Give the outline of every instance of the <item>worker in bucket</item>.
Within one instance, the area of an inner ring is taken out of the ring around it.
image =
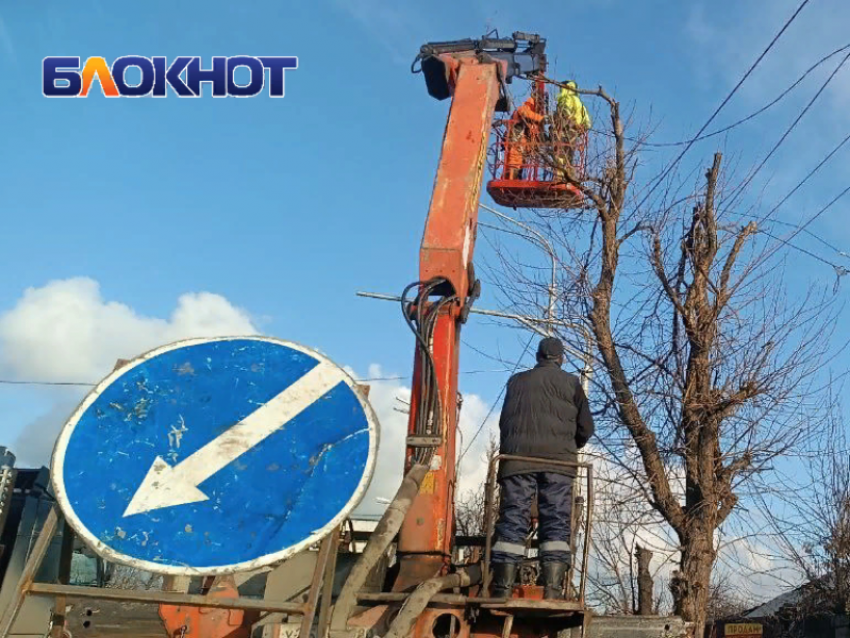
[[[522,179],[522,167],[533,142],[539,139],[541,130],[544,120],[544,116],[536,111],[536,98],[532,95],[515,111],[509,122],[508,143],[505,156],[507,179],[511,180]]]
[[[538,531],[539,555],[546,599],[563,599],[564,580],[571,564],[571,527],[572,489],[576,466],[503,460],[499,468],[500,503],[491,556],[492,581],[489,595],[500,598],[510,597],[518,567],[525,555],[525,546],[535,492],[538,499],[539,525]],[[537,365],[530,370],[515,374],[509,379],[500,419],[500,454],[539,458],[559,462],[576,463],[578,450],[586,444],[594,432],[594,424],[586,396],[579,379],[563,370],[564,346],[558,338],[548,337],[541,340],[537,353]]]
[[[556,145],[556,151],[555,155],[559,177],[564,180],[566,175],[573,179],[577,176],[571,170],[575,165],[575,152],[580,140],[592,126],[592,120],[587,109],[581,100],[576,83],[572,81],[567,81],[562,85],[557,98],[557,104],[551,128],[552,138]]]

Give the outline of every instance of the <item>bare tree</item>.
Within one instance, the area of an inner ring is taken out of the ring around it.
[[[741,488],[757,473],[768,471],[772,460],[795,447],[810,424],[814,375],[823,367],[835,316],[829,292],[814,287],[796,301],[788,300],[778,255],[781,245],[767,243],[755,223],[742,224],[729,217],[739,211],[744,188],[726,184],[719,152],[700,183],[691,192],[674,185],[674,173],[642,182],[638,178],[645,136],[629,137],[620,104],[602,89],[581,93],[600,99],[608,121],[593,137],[584,175],[562,177],[583,193],[583,209],[533,211],[522,220],[556,245],[560,261],[558,313],[563,325],[582,323],[594,338],[597,372],[592,402],[599,408],[598,442],[639,489],[645,504],[661,517],[678,541],[680,579],[674,593],[674,605],[686,620],[701,628],[708,612],[712,569],[717,557],[716,533],[737,507]],[[539,312],[538,296],[547,290],[547,282],[515,254],[502,250],[493,277],[509,307],[524,314]],[[560,336],[575,349],[584,350],[584,337],[566,328]]]
[[[713,579],[710,585],[707,609],[707,619],[712,620],[719,620],[737,617],[752,606],[750,601],[740,594],[739,589],[729,576]]]
[[[469,536],[485,535],[486,505],[486,484],[482,484],[463,494],[457,499],[455,513],[458,534]],[[499,447],[498,439],[491,437],[481,461],[487,463],[487,468],[498,453]],[[498,499],[496,494],[491,520],[495,520],[498,509]]]
[[[675,553],[674,541],[660,516],[647,505],[639,486],[616,464],[608,461],[605,455],[590,450],[587,454],[594,463],[595,484],[594,515],[588,575],[588,603],[607,614],[618,615],[637,614],[640,607],[640,569],[635,557],[639,545],[654,556],[648,566],[650,578],[656,582],[666,577],[672,567],[671,559]],[[650,606],[654,613],[662,603],[663,591],[655,592],[655,587],[649,587],[650,594],[657,593]]]
[[[455,521],[457,534],[468,536],[484,536],[486,532],[486,482],[484,482],[458,496],[455,505]],[[498,453],[499,446],[498,441],[495,437],[491,436],[481,460],[488,467]],[[455,558],[459,562],[464,559],[474,561],[480,560],[481,554],[479,547],[469,551],[459,552]],[[491,521],[494,521],[498,511],[498,488],[496,488],[491,513]]]
[[[786,551],[786,555],[803,574],[806,580],[801,588],[796,613],[802,618],[825,614],[850,614],[850,449],[848,445],[848,428],[839,415],[843,411],[837,403],[831,411],[826,427],[819,431],[812,440],[806,464],[808,479],[802,490],[783,490],[784,501],[790,510],[784,515],[768,507],[763,508]]]

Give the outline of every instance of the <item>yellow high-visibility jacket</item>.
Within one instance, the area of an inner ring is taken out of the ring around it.
[[[574,82],[568,82],[565,89],[562,87],[557,97],[557,109],[560,115],[568,117],[574,123],[588,130],[592,127],[592,121],[588,111],[582,102],[576,90],[577,86]]]

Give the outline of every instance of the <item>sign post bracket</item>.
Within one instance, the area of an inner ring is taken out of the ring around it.
[[[59,528],[61,515],[55,505],[51,510],[40,532],[16,586],[15,595],[0,619],[0,638],[9,638],[25,599],[29,595],[108,600],[152,604],[164,604],[288,614],[314,617],[316,604],[323,579],[313,579],[306,603],[299,603],[240,597],[234,598],[218,598],[210,596],[161,591],[119,590],[63,584],[37,583],[35,578],[48,552],[51,542]],[[324,538],[320,547],[320,564],[323,556],[326,563],[332,546],[332,537]],[[317,572],[324,572],[324,564],[317,566]]]
[[[60,516],[58,507],[54,505],[51,509],[34,545],[31,553],[19,578],[14,595],[0,620],[0,638],[7,638],[11,631],[34,581],[35,577],[43,562],[58,528]]]
[[[54,596],[63,601],[67,598],[96,599],[153,604],[186,605],[201,607],[289,614],[302,616],[302,623],[310,627],[315,617],[317,604],[329,564],[336,563],[330,556],[337,551],[338,534],[328,535],[320,544],[318,560],[306,603],[282,602],[241,597],[233,598],[218,598],[209,596],[163,591],[116,590],[97,587],[87,587],[64,584],[36,583],[35,578],[47,554],[51,543],[62,521],[57,506],[53,506],[39,534],[16,586],[15,595],[0,619],[0,638],[9,638],[27,595]],[[64,615],[64,610],[54,610],[54,617]],[[332,574],[328,581],[333,581]]]

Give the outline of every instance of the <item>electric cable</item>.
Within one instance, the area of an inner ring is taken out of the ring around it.
[[[737,92],[785,32],[796,19],[805,7],[809,4],[810,0],[804,0],[771,41],[750,67],[728,95],[724,99],[697,133],[687,144],[681,152],[656,181],[654,185],[641,201],[636,208],[640,209],[662,182],[668,176],[720,112]]]
[[[469,443],[465,447],[459,457],[457,462],[458,466],[483,430],[488,420],[492,414],[506,390],[507,386],[507,381],[502,387],[499,394],[491,405],[489,410],[474,434]],[[533,333],[529,338],[512,371],[510,376],[514,375],[518,369],[535,335]]]
[[[0,384],[5,385],[36,386],[50,386],[73,387],[94,387],[97,383],[77,382],[64,382],[42,381],[20,380],[0,379]]]
[[[440,397],[439,382],[431,349],[432,340],[439,315],[447,304],[452,303],[458,298],[454,295],[443,295],[437,302],[429,303],[428,299],[437,288],[446,284],[447,280],[443,278],[435,278],[430,280],[414,282],[406,287],[401,296],[401,309],[406,322],[415,336],[417,342],[419,373],[419,387],[413,390],[418,393],[419,400],[414,423],[414,433],[418,436],[433,436],[436,425],[442,423],[442,412],[443,408]],[[417,463],[429,464],[434,454],[434,447],[422,447],[415,450],[414,457]],[[417,287],[419,291],[413,301],[408,301],[408,296],[411,290]]]
[[[775,223],[787,224],[796,227],[797,225],[787,222],[770,219],[775,212],[788,201],[793,194],[797,191],[816,173],[850,140],[850,133],[840,143],[833,148],[831,152],[824,157],[814,168],[765,215],[761,216],[751,215],[746,216],[762,221],[768,221]],[[833,249],[840,253],[842,252],[827,242],[808,231],[806,232]]]
[[[758,230],[757,232],[788,246],[790,248],[808,256],[837,270],[842,267],[813,252],[799,246],[790,243],[790,241],[782,238],[774,234],[764,230]]]
[[[728,132],[754,119],[774,106],[794,90],[812,73],[832,58],[850,48],[850,43],[839,48],[823,57],[805,71],[795,82],[785,89],[774,99],[750,114],[724,127],[696,137],[672,142],[648,142],[632,137],[625,137],[628,141],[639,142],[642,146],[656,148],[667,148],[684,146],[691,142],[700,142]],[[563,87],[562,83],[546,78],[542,81],[556,86]],[[594,131],[604,136],[613,137],[612,133],[605,131]]]
[[[753,180],[757,174],[761,171],[768,161],[784,142],[790,134],[797,126],[801,120],[810,109],[850,58],[849,52],[836,67],[817,92],[800,113],[757,167],[741,185],[737,187],[737,194],[733,196],[732,202],[734,202],[745,190]],[[764,219],[769,219],[778,207],[777,205]]]
[[[847,186],[829,202],[802,224],[786,238],[778,238],[778,241],[785,245],[790,245],[790,241],[828,210],[841,199],[850,192],[850,186]],[[768,258],[774,254],[778,250],[778,246],[768,254]],[[839,273],[839,277],[847,273],[846,269],[843,269],[844,272]],[[829,264],[838,269],[834,264]]]
[[[833,268],[839,277],[847,274],[847,269],[813,252],[791,243],[791,239],[801,233],[805,233],[843,257],[850,257],[849,254],[807,229],[810,224],[827,210],[846,194],[846,190],[808,221],[802,225],[780,220],[771,219],[777,210],[781,207],[844,146],[850,141],[850,134],[848,134],[792,189],[765,215],[759,215],[740,213],[735,214],[761,221],[789,226],[796,230],[789,238],[779,237],[768,231],[758,229],[760,233],[778,241],[783,245],[809,256]]]
[[[792,84],[781,93],[773,100],[752,113],[728,125],[709,133],[686,140],[682,140],[675,142],[646,142],[642,143],[643,146],[652,147],[674,147],[683,146],[691,142],[699,142],[723,134],[748,122],[765,112],[775,105],[795,89],[813,72],[832,58],[850,48],[850,44],[847,44],[826,55],[810,67]],[[638,141],[633,138],[629,138],[633,141]]]
[[[31,380],[0,379],[0,385],[25,386],[50,387],[84,387],[91,388],[99,384],[95,382],[62,382]],[[389,376],[354,378],[354,382],[361,383],[392,381],[409,380],[412,375],[393,375]],[[465,375],[503,373],[509,372],[512,368],[504,368],[482,369],[461,371],[457,374]]]

